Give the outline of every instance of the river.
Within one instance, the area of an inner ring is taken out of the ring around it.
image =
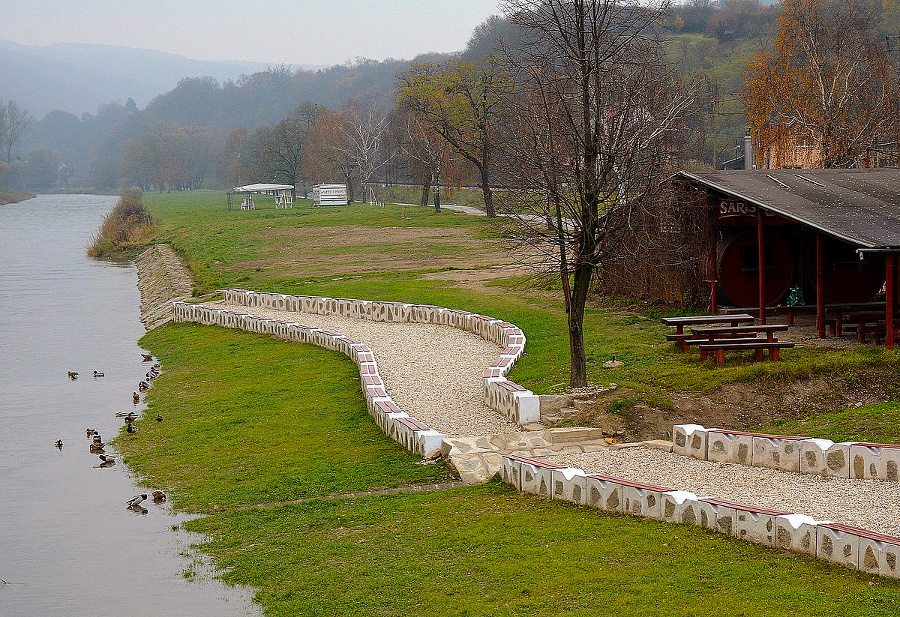
[[[173,515],[168,505],[145,502],[147,514],[130,511],[124,502],[137,493],[143,493],[120,460],[113,467],[101,468],[98,456],[90,452],[86,428],[96,428],[106,442],[116,436],[123,423],[115,414],[133,409],[132,394],[150,366],[143,362],[137,341],[142,334],[135,266],[88,259],[84,249],[116,200],[113,196],[44,195],[18,204],[0,206],[0,441],[0,616],[51,615],[95,617],[129,614],[181,617],[259,615],[247,591],[228,587],[213,578],[189,545],[200,538],[179,529],[184,517]],[[68,379],[67,371],[78,371],[78,379]],[[94,370],[104,372],[104,377],[92,377]]]

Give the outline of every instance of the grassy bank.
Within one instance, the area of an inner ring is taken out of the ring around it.
[[[5,205],[12,204],[27,200],[35,197],[35,194],[27,191],[0,191],[0,206]]]
[[[441,465],[424,466],[381,433],[366,413],[355,366],[341,354],[220,328],[170,324],[141,339],[165,367],[148,396],[149,410],[136,437],[122,435],[117,446],[148,485],[171,492],[175,508],[208,515],[187,524],[211,537],[202,548],[214,557],[227,581],[252,585],[267,615],[698,615],[894,615],[900,603],[900,584],[740,542],[701,530],[613,516],[519,494],[500,484],[411,494],[344,497],[340,494],[445,481],[450,472]],[[563,307],[553,281],[536,284],[513,271],[480,278],[508,260],[488,220],[403,206],[317,209],[302,201],[291,210],[276,210],[261,199],[255,211],[228,210],[223,193],[146,194],[158,239],[173,244],[196,274],[197,294],[232,285],[266,291],[420,302],[467,309],[509,320],[525,329],[529,347],[512,377],[541,393],[567,381],[567,342]],[[637,401],[656,401],[663,409],[677,392],[706,393],[726,384],[788,385],[810,376],[852,380],[865,371],[897,371],[899,355],[875,347],[846,352],[810,348],[785,351],[782,363],[750,363],[738,356],[719,370],[664,343],[665,330],[652,310],[594,302],[587,311],[585,332],[591,381],[621,383]],[[900,408],[883,405],[831,411],[776,424],[779,432],[798,432],[849,439],[896,440]],[[601,366],[614,353],[626,366],[608,371]]]
[[[324,615],[698,615],[893,615],[899,609],[900,584],[863,575],[807,558],[776,552],[697,529],[616,516],[520,494],[499,483],[425,493],[328,499],[285,504],[280,501],[444,480],[448,471],[440,466],[424,466],[377,430],[365,411],[353,363],[340,354],[232,330],[189,325],[172,325],[148,333],[141,342],[155,353],[165,368],[148,395],[149,410],[134,437],[124,435],[117,441],[129,464],[153,487],[169,490],[178,509],[210,514],[186,525],[211,537],[202,549],[214,557],[226,581],[255,586],[257,600],[269,616]]]

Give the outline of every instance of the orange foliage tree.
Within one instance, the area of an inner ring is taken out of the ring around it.
[[[846,167],[858,164],[866,150],[895,132],[897,100],[897,84],[887,51],[876,33],[876,5],[869,0],[783,0],[774,51],[759,53],[748,65],[746,79],[741,95],[747,110],[752,133],[758,140],[760,158],[768,151],[784,151],[801,142],[809,144],[817,153],[812,165],[822,167]]]

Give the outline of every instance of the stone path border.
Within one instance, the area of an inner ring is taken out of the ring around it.
[[[520,491],[599,509],[606,512],[638,516],[664,522],[694,525],[757,544],[800,553],[863,572],[891,578],[900,578],[900,538],[828,521],[819,521],[802,514],[778,511],[709,497],[699,497],[691,492],[650,485],[602,474],[587,474],[583,470],[533,458],[513,455],[502,455],[501,479]]]
[[[859,442],[834,442],[828,439],[818,439],[799,436],[773,435],[704,427],[696,424],[681,424],[673,427],[673,449],[675,453],[703,460],[740,464],[829,477],[898,481],[898,469],[900,465],[900,445]]]
[[[899,579],[900,538],[830,521],[818,521],[803,514],[778,511],[600,474],[589,474],[576,468],[541,460],[538,456],[595,451],[608,447],[596,429],[559,429],[470,438],[449,438],[408,415],[387,395],[372,352],[365,343],[313,327],[181,302],[172,302],[175,322],[191,321],[238,328],[341,351],[358,363],[369,412],[386,434],[416,453],[431,455],[438,449],[456,465],[465,482],[487,480],[496,469],[504,480],[518,490],[617,513],[635,515],[662,521],[697,525],[755,543],[803,553],[861,571]],[[511,324],[480,315],[433,306],[225,290],[225,303],[243,306],[375,320],[449,325],[472,332],[505,348],[483,375],[485,404],[522,424],[540,418],[539,398],[505,377],[525,348],[525,334]],[[793,455],[800,459],[800,444],[809,441],[822,450],[827,461],[827,448],[821,440],[710,429],[697,425],[675,426],[673,451],[707,460],[710,439],[723,438],[722,452],[750,465],[759,443],[761,466],[773,467],[773,461],[784,466],[774,468],[794,472]],[[900,454],[898,445],[853,443],[863,451],[878,446],[890,455]]]

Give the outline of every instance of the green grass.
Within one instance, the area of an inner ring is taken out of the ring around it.
[[[684,616],[895,615],[900,608],[900,584],[742,542],[694,527],[661,524],[636,518],[604,515],[592,510],[520,494],[496,482],[481,486],[433,493],[309,503],[220,514],[188,523],[188,528],[213,537],[204,547],[227,572],[223,578],[230,583],[250,585],[259,590],[255,597],[269,616],[328,615],[464,615],[521,616],[663,615]]]
[[[801,435],[811,437],[831,439],[836,442],[847,441],[855,441],[900,444],[900,402],[889,402],[816,414],[797,420],[776,422],[767,427],[772,432],[776,433]]]
[[[174,492],[176,507],[204,513],[215,507],[254,504],[447,480],[446,467],[414,465],[420,459],[399,447],[382,433],[367,412],[356,366],[347,356],[307,345],[290,344],[263,336],[220,328],[178,324],[151,331],[140,342],[153,351],[165,370],[147,396],[149,407],[135,437],[122,435],[116,443],[129,465],[144,477],[147,484]],[[155,422],[156,413],[163,415],[164,422]]]
[[[213,557],[227,583],[252,585],[267,616],[324,615],[773,615],[895,615],[900,601],[900,584],[742,542],[701,529],[602,514],[593,510],[518,493],[499,483],[433,492],[307,501],[295,504],[253,507],[258,504],[446,480],[446,467],[415,465],[417,458],[383,435],[365,411],[356,368],[348,358],[333,352],[224,328],[179,324],[151,331],[141,341],[165,367],[148,395],[149,408],[134,438],[123,434],[115,444],[147,485],[172,492],[176,509],[210,514],[186,523],[187,528],[209,536],[200,548]]]

